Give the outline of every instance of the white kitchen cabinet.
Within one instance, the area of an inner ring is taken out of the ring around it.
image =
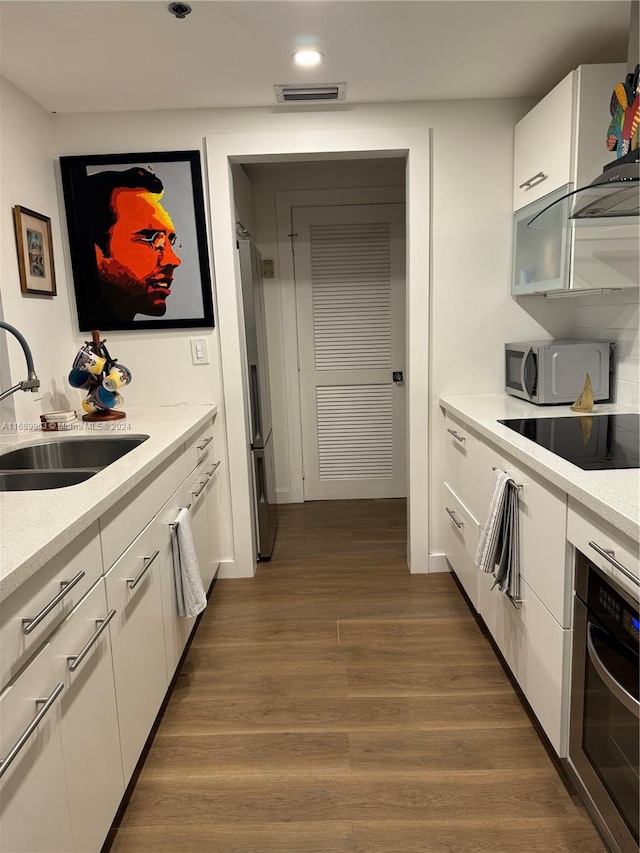
[[[529,228],[528,224],[535,215],[566,194],[588,184],[601,173],[605,164],[615,159],[615,154],[606,150],[605,142],[610,119],[609,107],[611,95],[616,84],[623,80],[626,73],[624,63],[598,65],[584,65],[569,74],[516,125],[514,135],[513,240],[512,295],[518,296],[559,291],[628,286],[633,286],[625,266],[621,271],[619,258],[633,253],[633,235],[626,235],[616,244],[613,261],[609,262],[613,245],[608,242],[613,235],[611,229],[588,232],[591,228]],[[616,271],[615,275],[594,274],[594,268],[602,272],[603,265]],[[635,277],[637,287],[637,249],[635,255]]]
[[[104,581],[101,577],[94,587],[63,623],[50,640],[56,681],[66,686],[59,699],[60,725],[73,838],[73,850],[77,853],[100,850],[124,792],[124,785],[110,639],[108,625],[115,616],[115,611],[108,612]]]
[[[445,554],[448,561],[463,587],[476,611],[480,611],[479,585],[480,581],[480,574],[475,565],[474,561],[479,539],[480,528],[476,520],[466,506],[452,490],[448,484],[444,482],[444,490],[442,506],[443,511],[446,515],[445,538]]]
[[[65,683],[55,679],[50,647],[46,645],[18,678],[8,686],[0,696],[0,752],[3,763],[0,781],[0,849],[5,853],[69,853],[74,849],[60,733],[59,706]],[[22,741],[22,748],[15,750]]]
[[[55,557],[36,575],[23,584],[4,601],[1,607],[2,617],[0,625],[0,684],[4,685],[9,678],[16,675],[51,632],[71,611],[102,574],[103,569],[98,526],[97,522],[91,525]]]
[[[123,772],[125,784],[129,781],[163,700],[168,684],[165,655],[165,647],[157,525],[155,518],[107,572],[105,577],[108,608],[117,610],[109,626],[113,652],[113,667],[116,691]]]
[[[567,748],[566,702],[569,672],[570,631],[562,628],[525,581],[521,578],[521,602],[517,608],[497,588],[492,590],[493,576],[483,573],[480,582],[480,611],[484,621],[551,743],[560,757],[566,756]]]

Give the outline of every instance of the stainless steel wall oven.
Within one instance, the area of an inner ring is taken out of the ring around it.
[[[640,748],[639,727],[640,710],[639,695],[639,641],[638,580],[612,560],[611,574],[602,571],[580,552],[576,552],[576,564],[569,759],[591,812],[613,850],[623,853],[638,853],[640,812],[639,759]]]

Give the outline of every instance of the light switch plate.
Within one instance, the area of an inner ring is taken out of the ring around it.
[[[193,365],[204,364],[210,364],[208,349],[208,344],[207,339],[203,338],[190,338],[192,361]]]

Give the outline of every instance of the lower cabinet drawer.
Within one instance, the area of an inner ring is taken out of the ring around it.
[[[102,574],[102,557],[98,527],[95,522],[2,603],[2,617],[0,625],[0,683],[4,684],[14,676],[51,632],[73,609]]]
[[[104,579],[101,579],[59,628],[50,642],[56,681],[64,683],[65,688],[60,697],[61,731],[75,853],[100,850],[124,792],[124,787],[110,638],[108,626],[118,613],[107,609]]]
[[[634,581],[626,576],[624,572],[615,565],[616,562],[636,578],[640,578],[640,561],[637,544],[628,537],[571,499],[569,504],[567,537],[570,543],[617,583],[629,591],[632,595],[637,596],[638,588]]]
[[[164,697],[168,685],[164,646],[164,635],[157,522],[153,520],[105,575],[108,607],[117,611],[109,626],[113,651],[113,665],[117,702],[124,781],[126,786],[130,778]]]
[[[567,720],[569,668],[570,631],[562,628],[524,580],[521,579],[521,604],[517,609],[498,588],[491,589],[494,579],[492,575],[482,573],[480,585],[480,612],[485,623],[558,755],[564,757],[567,751]]]
[[[60,732],[60,703],[65,687],[55,679],[50,647],[46,645],[17,680],[0,695],[0,753],[3,759],[15,756],[4,769],[0,781],[0,838],[2,853],[68,853],[73,850],[73,846]],[[39,718],[29,737],[25,740],[24,735]],[[48,700],[45,705],[39,700]],[[22,741],[22,747],[16,750]]]
[[[474,608],[479,611],[479,593],[480,573],[474,563],[479,537],[479,526],[475,519],[464,504],[452,490],[448,484],[443,483],[443,504],[442,511],[446,515],[445,534],[445,555],[452,568],[465,590]]]

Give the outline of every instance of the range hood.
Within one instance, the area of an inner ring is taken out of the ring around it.
[[[636,224],[640,215],[640,163],[638,159],[640,152],[637,150],[605,166],[603,172],[590,184],[567,194],[542,210],[528,223],[528,227],[536,229],[556,228],[568,228],[582,226],[614,226]]]

